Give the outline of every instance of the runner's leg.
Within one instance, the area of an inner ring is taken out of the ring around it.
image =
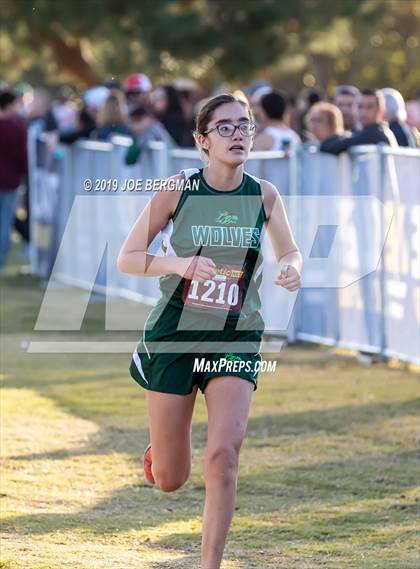
[[[156,487],[165,492],[173,491],[183,485],[188,478],[191,468],[191,427],[193,411],[197,392],[197,385],[195,385],[191,394],[183,395],[164,393],[150,390],[146,390],[146,394],[152,449],[152,471],[155,481]]]
[[[201,552],[201,569],[218,569],[221,563],[226,539],[233,515],[236,495],[237,477],[239,462],[239,452],[246,431],[250,406],[254,385],[251,381],[235,376],[223,376],[213,378],[209,381],[204,391],[205,399],[208,411],[208,440],[204,460],[204,471],[206,494],[203,518],[203,530]]]

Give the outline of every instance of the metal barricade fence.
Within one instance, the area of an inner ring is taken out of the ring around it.
[[[262,311],[268,334],[358,349],[419,363],[420,217],[419,194],[420,150],[360,147],[338,158],[302,147],[289,158],[281,152],[251,153],[244,170],[251,174],[270,181],[280,190],[295,238],[304,256],[303,286],[299,293],[292,294],[272,284],[277,272],[277,264],[268,238],[263,241],[264,267],[261,289]],[[34,273],[88,289],[129,298],[152,305],[160,296],[158,277],[140,278],[119,272],[116,266],[117,254],[132,225],[153,194],[142,186],[140,191],[122,192],[121,188],[125,181],[163,179],[185,168],[202,167],[198,151],[183,149],[169,149],[162,143],[152,143],[134,166],[125,166],[124,159],[130,140],[116,136],[112,142],[84,141],[52,150],[38,130],[29,132],[31,211],[33,238],[32,268]],[[96,180],[109,180],[109,191],[95,191]],[[150,245],[151,253],[160,253],[161,239],[159,234]],[[119,189],[113,192],[111,184],[116,184]],[[90,190],[85,187],[87,179],[91,185]]]

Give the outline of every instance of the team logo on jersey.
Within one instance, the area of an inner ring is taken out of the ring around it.
[[[230,213],[226,211],[221,211],[215,221],[224,225],[227,225],[238,222],[238,216],[236,215],[230,214]]]
[[[232,353],[229,353],[224,355],[224,359],[228,360],[229,361],[241,361],[242,359],[240,356]]]

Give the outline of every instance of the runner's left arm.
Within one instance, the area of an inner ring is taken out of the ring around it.
[[[274,185],[266,180],[261,180],[261,187],[264,205],[267,217],[266,228],[275,253],[276,258],[279,263],[279,273],[274,283],[283,287],[292,292],[301,287],[301,274],[303,262],[302,256],[294,238],[280,193]]]

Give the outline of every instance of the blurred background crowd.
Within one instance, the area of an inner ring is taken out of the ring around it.
[[[46,135],[52,148],[59,144],[72,144],[79,140],[109,141],[116,135],[128,137],[131,141],[125,157],[126,165],[135,164],[144,148],[152,141],[162,141],[172,147],[192,148],[195,144],[193,135],[196,114],[209,97],[224,91],[216,90],[210,94],[203,94],[195,81],[188,79],[181,79],[155,86],[145,73],[132,73],[123,82],[114,78],[81,92],[70,86],[61,86],[55,92],[23,83],[10,86],[3,83],[0,90],[0,207],[1,224],[0,268],[4,266],[10,239],[10,230],[14,227],[21,235],[24,241],[29,242],[28,191],[22,195],[20,214],[16,210],[17,191],[27,175],[27,128],[35,123]],[[235,94],[249,101],[257,128],[254,149],[258,151],[283,151],[289,155],[299,144],[314,144],[322,151],[337,155],[353,146],[368,144],[385,144],[397,147],[420,147],[420,90],[413,94],[413,98],[406,102],[400,92],[393,88],[373,89],[360,89],[353,85],[338,85],[328,98],[320,89],[306,88],[296,95],[275,88],[267,81],[255,80],[241,89],[236,90]]]
[[[80,93],[70,86],[61,86],[54,92],[45,88],[33,88],[25,82],[11,87],[0,85],[0,102],[1,118],[20,119],[22,128],[38,121],[43,130],[56,137],[57,142],[70,144],[80,139],[109,140],[115,135],[130,136],[140,144],[145,140],[163,140],[174,146],[194,147],[193,133],[196,113],[209,97],[224,91],[223,88],[204,95],[194,80],[186,79],[154,86],[148,76],[142,73],[133,73],[122,82],[114,78]],[[339,85],[328,98],[319,88],[306,88],[297,94],[287,93],[271,86],[268,82],[257,80],[234,93],[250,102],[257,128],[254,150],[288,150],[297,144],[309,140],[323,142],[333,137],[344,142],[336,148],[334,144],[321,145],[321,150],[336,153],[356,144],[373,144],[381,142],[406,147],[415,147],[419,145],[420,111],[420,89],[413,93],[413,98],[406,103],[400,92],[393,88],[373,89],[361,89],[352,85]],[[4,129],[7,121],[2,123]]]
[[[15,1],[2,0],[0,23],[0,270],[3,264],[12,225],[25,240],[29,239],[28,207],[29,191],[15,192],[27,179],[27,130],[32,124],[42,131],[56,157],[64,145],[71,145],[80,140],[110,141],[114,135],[128,137],[125,164],[137,164],[144,148],[152,141],[163,141],[170,146],[194,148],[193,128],[196,114],[207,98],[221,92],[233,92],[249,100],[257,127],[254,150],[294,152],[298,145],[309,144],[331,154],[340,154],[355,145],[382,143],[402,147],[419,146],[420,96],[418,76],[420,3],[416,0],[360,0],[356,2],[331,2],[324,0],[295,0],[292,4],[275,0],[229,0],[217,2],[210,0],[74,0],[70,3],[48,0]]]

